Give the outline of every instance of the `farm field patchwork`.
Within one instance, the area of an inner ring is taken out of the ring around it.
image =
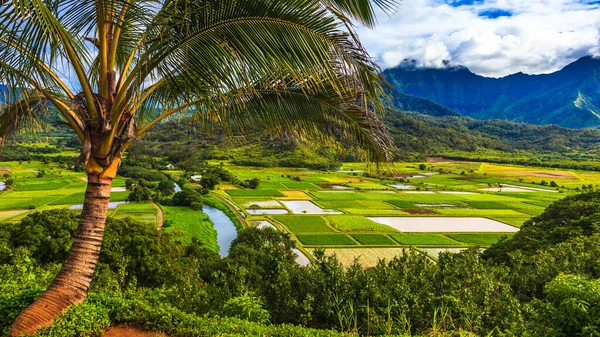
[[[223,197],[246,216],[247,221],[270,221],[288,229],[299,245],[312,247],[351,246],[353,248],[340,248],[347,257],[353,250],[374,256],[389,257],[386,248],[402,252],[403,247],[414,246],[433,257],[449,248],[454,251],[473,246],[487,247],[506,235],[516,232],[530,218],[541,213],[552,202],[576,193],[575,187],[600,184],[600,173],[481,163],[455,162],[428,163],[432,170],[418,170],[419,163],[394,163],[396,172],[379,177],[367,174],[367,165],[360,163],[345,163],[339,172],[328,172],[289,168],[258,168],[235,166],[225,161],[224,166],[241,180],[256,178],[261,180],[257,189],[243,189],[230,184],[220,184],[215,193]],[[15,180],[14,189],[0,192],[0,221],[14,221],[33,211],[67,207],[82,204],[86,183],[84,173],[70,171],[53,164],[8,162],[0,164]],[[216,241],[213,226],[200,212],[164,206],[165,220],[173,220],[174,225],[164,229],[180,241],[189,242],[194,235],[209,244]],[[120,204],[110,214],[120,218],[128,216],[150,223],[156,223],[156,210],[148,203],[135,204]],[[115,188],[111,196],[112,202],[124,201],[129,193],[120,188]],[[113,182],[114,187],[125,187],[125,179],[118,177]],[[555,182],[560,187],[552,188],[539,184],[542,180]],[[45,171],[45,177],[36,178],[40,169]],[[405,185],[396,190],[390,185]],[[176,177],[184,172],[172,171]],[[338,249],[327,248],[327,254]]]

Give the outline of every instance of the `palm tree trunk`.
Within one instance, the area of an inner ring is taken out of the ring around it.
[[[93,278],[100,252],[104,231],[105,221],[107,216],[112,178],[103,178],[99,173],[89,173],[85,199],[78,230],[68,256],[59,273],[45,292],[19,315],[12,326],[9,336],[20,336],[28,334],[34,334],[38,329],[51,325],[57,316],[71,305],[82,303],[85,299]]]

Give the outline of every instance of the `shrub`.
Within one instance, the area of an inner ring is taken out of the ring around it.
[[[263,301],[259,298],[251,296],[246,293],[244,295],[232,298],[226,302],[223,309],[223,313],[227,316],[246,320],[252,322],[265,324],[269,322],[270,316],[267,310],[265,310]]]

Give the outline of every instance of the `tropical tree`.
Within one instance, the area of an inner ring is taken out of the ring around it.
[[[82,144],[81,161],[88,175],[88,183],[79,226],[68,256],[59,273],[43,295],[26,309],[14,322],[10,335],[15,336],[34,332],[52,323],[56,316],[72,304],[82,302],[92,281],[102,242],[111,185],[124,152],[132,142],[153,126],[176,114],[192,115],[209,128],[216,123],[229,132],[249,130],[274,134],[293,131],[311,139],[329,134],[354,136],[363,146],[369,160],[382,160],[391,142],[375,113],[383,107],[379,70],[355,36],[353,22],[374,27],[376,10],[391,11],[396,7],[396,0],[32,0],[0,0],[0,83],[9,88],[2,91],[4,103],[0,111],[0,136],[3,140],[24,129],[39,125],[47,112],[57,112],[78,137]]]

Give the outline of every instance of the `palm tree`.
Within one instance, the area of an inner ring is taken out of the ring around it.
[[[175,114],[193,115],[207,126],[217,123],[226,130],[261,130],[274,135],[289,130],[311,137],[342,133],[353,135],[365,149],[370,160],[381,160],[391,142],[374,113],[383,107],[379,71],[356,37],[353,22],[371,27],[375,25],[375,10],[390,11],[397,5],[394,0],[30,0],[0,0],[0,82],[8,87],[0,115],[0,138],[5,139],[19,131],[41,122],[46,107],[50,105],[73,130],[82,143],[81,160],[89,177],[79,227],[69,254],[60,271],[48,289],[15,320],[10,336],[26,335],[52,323],[56,316],[72,304],[81,303],[85,298],[93,277],[101,246],[112,180],[115,176],[123,154],[132,142],[153,126]]]

